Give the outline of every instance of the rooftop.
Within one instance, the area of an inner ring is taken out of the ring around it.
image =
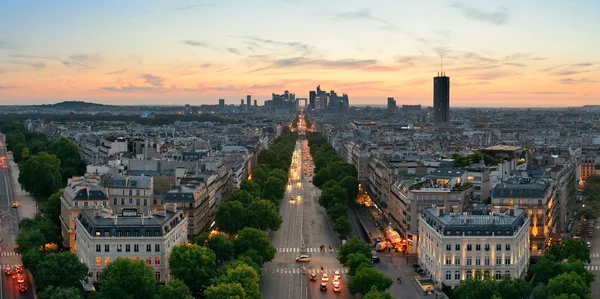
[[[522,148],[517,146],[501,145],[495,145],[485,148],[484,149],[484,150],[489,151],[509,151],[511,152],[518,151],[522,150]]]
[[[527,220],[529,216],[524,210],[516,208],[507,209],[502,213],[492,212],[488,215],[476,215],[449,213],[445,213],[443,208],[437,207],[425,209],[422,218],[430,227],[435,229],[441,234],[448,236],[512,236],[517,232],[526,224],[528,225]]]
[[[122,188],[143,189],[147,189],[152,188],[152,178],[147,176],[114,175],[105,177],[104,181],[104,185],[109,188]]]
[[[548,189],[551,186],[547,180],[531,180],[527,178],[512,178],[503,183],[496,185],[492,191],[492,198],[544,198]]]
[[[137,212],[137,209],[123,209],[121,214],[113,214],[106,210],[102,209],[83,209],[77,217],[88,232],[93,236],[97,237],[144,236],[149,237],[151,236],[156,237],[165,235],[172,228],[185,218],[185,214],[180,211],[170,210],[155,210],[153,215],[144,215]]]

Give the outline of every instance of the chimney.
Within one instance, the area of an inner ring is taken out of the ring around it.
[[[141,217],[141,224],[143,227],[144,223],[144,215],[142,212]]]
[[[490,224],[493,224],[494,222],[494,211],[491,211],[490,214]]]
[[[114,225],[117,226],[118,222],[118,215],[114,215]]]
[[[467,212],[463,212],[463,218],[462,216],[463,220],[463,224],[466,224],[467,222],[467,214],[468,216]]]
[[[444,208],[442,207],[438,207],[438,216],[443,216],[444,214]]]

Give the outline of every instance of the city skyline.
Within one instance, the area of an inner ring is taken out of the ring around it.
[[[589,105],[600,102],[600,60],[596,51],[600,43],[597,38],[600,29],[594,20],[600,9],[593,1],[566,2],[552,1],[543,2],[443,1],[416,4],[381,1],[376,4],[362,1],[263,0],[247,3],[243,1],[214,2],[204,1],[141,1],[89,3],[70,1],[1,4],[0,27],[12,29],[0,36],[0,104],[39,104],[78,100],[109,104],[150,105],[217,104],[219,99],[225,99],[227,104],[235,104],[249,95],[260,104],[271,99],[271,94],[288,90],[300,98],[308,98],[309,92],[319,85],[325,90],[348,94],[351,105],[385,105],[388,97],[394,97],[398,104],[433,105],[433,79],[441,69],[439,58],[443,57],[443,70],[451,79],[450,106],[544,107]]]

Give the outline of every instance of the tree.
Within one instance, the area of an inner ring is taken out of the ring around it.
[[[222,234],[218,234],[211,237],[208,241],[208,248],[212,250],[215,254],[217,260],[219,264],[229,260],[233,256],[234,252],[233,243],[228,240],[226,236]]]
[[[216,270],[216,255],[210,249],[196,245],[181,245],[173,248],[169,262],[171,274],[174,277],[182,281],[195,293],[204,289],[210,285],[217,275]]]
[[[262,267],[255,263],[249,256],[245,255],[241,255],[235,260],[230,264],[225,267],[230,267],[234,268],[240,265],[246,265],[252,267],[259,276],[263,275],[262,274]]]
[[[261,191],[260,186],[257,182],[249,180],[243,180],[240,184],[240,190],[248,192],[248,193],[254,197],[260,197]]]
[[[371,252],[371,247],[361,240],[356,237],[351,238],[353,239],[348,240],[345,244],[341,246],[338,255],[338,260],[347,267],[347,260],[350,254],[359,253],[371,260],[372,257]]]
[[[37,272],[37,267],[40,261],[42,260],[43,256],[43,252],[37,248],[29,248],[23,253],[21,258],[22,260],[23,266],[28,269],[33,273]]]
[[[160,299],[192,299],[191,293],[189,289],[185,284],[185,283],[179,280],[173,280],[164,286],[165,287],[160,288],[159,295]]]
[[[22,254],[26,252],[30,249],[41,250],[46,243],[46,239],[40,230],[36,229],[27,229],[21,231],[16,239],[16,243],[18,247],[15,250],[16,253]]]
[[[192,239],[191,243],[194,244],[201,246],[204,246],[208,244],[208,241],[210,237],[211,232],[204,232]]]
[[[480,272],[476,272],[475,278],[465,280],[463,283],[454,290],[454,295],[459,299],[468,299],[491,298],[498,294],[498,285],[489,275],[485,275],[484,279],[482,281]]]
[[[33,218],[22,218],[18,225],[21,230],[21,232],[25,230],[39,230],[43,236],[44,244],[51,243],[60,244],[61,240],[61,236],[59,234],[60,228],[51,221],[45,217],[39,214],[38,214]]]
[[[62,137],[59,140],[53,143],[49,151],[56,156],[60,160],[61,164],[60,173],[61,171],[62,178],[66,181],[67,179],[77,175],[82,175],[85,171],[85,164],[82,164],[81,156],[78,149],[76,145],[66,138]]]
[[[23,160],[27,160],[29,157],[29,149],[28,147],[24,147],[21,152],[21,159]]]
[[[595,280],[595,276],[592,272],[587,270],[585,263],[580,260],[575,259],[571,258],[565,263],[561,263],[561,273],[567,273],[574,272],[581,276],[588,286]]]
[[[348,197],[346,190],[339,186],[340,185],[336,185],[330,188],[323,189],[321,194],[319,198],[319,204],[327,209],[329,207],[337,203],[346,201]]]
[[[287,181],[288,177],[286,173],[286,172],[281,169],[276,169],[278,168],[271,170],[268,175],[270,177],[274,177],[278,178],[282,181],[284,182]]]
[[[101,293],[103,298],[120,299],[141,299],[152,298],[157,291],[156,280],[153,268],[147,265],[142,261],[137,261],[129,259],[118,258],[100,272],[100,280],[102,283]]]
[[[346,205],[339,202],[334,202],[336,203],[331,204],[329,208],[326,209],[327,213],[331,218],[332,219],[337,219],[341,217],[347,217],[347,214],[348,208]]]
[[[392,279],[386,276],[381,272],[373,268],[367,267],[362,267],[354,274],[356,275],[350,277],[348,284],[348,288],[351,294],[365,294],[369,292],[374,287],[380,291],[384,291],[390,288],[393,283]]]
[[[256,197],[252,195],[248,192],[240,189],[232,193],[228,199],[228,201],[237,201],[241,202],[244,206],[248,206]]]
[[[245,228],[240,230],[238,236],[234,241],[234,245],[236,256],[247,254],[249,250],[253,250],[262,258],[262,262],[268,262],[272,260],[275,256],[276,250],[271,244],[269,238],[266,233],[257,229],[253,228]]]
[[[237,201],[227,201],[220,205],[215,216],[215,221],[219,229],[220,230],[227,233],[231,235],[235,235],[239,230],[245,227],[245,218],[246,210],[241,202]]]
[[[251,266],[243,264],[238,264],[234,267],[227,267],[224,272],[222,276],[218,279],[217,284],[232,284],[237,283],[241,284],[243,288],[246,293],[246,298],[251,299],[263,299],[259,291],[260,276],[256,272]]]
[[[373,286],[369,292],[362,298],[365,299],[393,299],[392,295],[389,292],[381,291],[378,290],[377,287]]]
[[[348,219],[340,217],[341,218],[336,219],[332,229],[340,235],[345,236],[349,235],[352,231],[352,225],[350,221]]]
[[[584,239],[575,239],[569,238],[565,239],[558,244],[558,246],[562,247],[562,253],[560,258],[565,259],[572,257],[579,260],[586,262],[591,262],[590,255],[590,249],[586,245]]]
[[[62,184],[60,170],[60,160],[55,156],[41,151],[38,155],[32,156],[26,161],[22,163],[18,180],[23,187],[25,191],[32,193],[33,195],[47,197],[56,192],[61,188]]]
[[[563,273],[549,280],[547,287],[549,296],[571,295],[575,294],[580,298],[589,298],[590,291],[590,287],[584,280],[581,276],[574,272],[568,273]]]
[[[50,286],[67,288],[80,286],[80,281],[87,277],[88,268],[85,264],[81,263],[75,255],[67,251],[68,252],[55,253],[51,253],[45,256],[39,263],[34,276],[37,288],[43,290]]]
[[[274,204],[278,204],[281,199],[283,198],[285,191],[285,183],[281,179],[274,177],[269,177],[265,183],[263,189],[263,197],[268,199],[270,195],[272,195],[279,200],[275,202],[274,203]]]
[[[252,181],[256,182],[259,186],[263,186],[265,182],[266,182],[268,177],[267,172],[263,167],[258,167],[253,170],[251,175],[252,179]]]
[[[282,222],[282,218],[276,206],[271,202],[267,200],[261,199],[257,199],[252,202],[248,207],[246,211],[246,226],[256,228],[262,230],[270,229],[274,231],[278,230],[280,227]]]
[[[234,283],[232,284],[225,284],[213,285],[206,289],[204,293],[206,299],[243,299],[247,298],[244,290],[240,283]]]
[[[550,254],[545,254],[544,257],[540,258],[537,263],[531,266],[531,270],[535,275],[535,284],[540,283],[547,284],[550,279],[560,274],[561,269],[559,264],[553,260],[556,258]]]
[[[61,225],[60,217],[61,209],[61,197],[64,191],[60,190],[54,193],[42,204],[40,209],[43,215],[50,220],[57,226]]]
[[[355,197],[358,193],[358,185],[359,185],[358,181],[356,177],[350,176],[345,176],[340,182],[340,186],[344,189],[345,189],[348,195],[348,201],[351,202],[355,199]]]
[[[74,287],[59,287],[49,286],[47,289],[40,293],[39,299],[74,299],[83,298],[80,291]]]
[[[348,275],[353,276],[357,271],[358,270],[363,267],[371,267],[372,262],[370,258],[367,258],[364,254],[360,253],[353,253],[349,255],[348,256],[346,265],[349,269]]]
[[[513,279],[510,275],[505,275],[502,279],[498,284],[498,292],[501,298],[509,298],[513,299],[518,298],[527,298],[531,293],[531,288],[530,284],[521,278],[517,278]]]

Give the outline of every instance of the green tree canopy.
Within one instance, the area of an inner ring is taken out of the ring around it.
[[[260,230],[253,228],[245,228],[240,230],[238,236],[234,241],[234,245],[236,256],[248,254],[248,251],[253,250],[261,257],[263,263],[271,261],[275,257],[276,250],[271,244],[269,238],[266,233]]]
[[[229,196],[228,201],[237,201],[241,202],[244,206],[248,206],[257,197],[252,195],[248,192],[245,190],[241,190],[241,189],[234,192]]]
[[[210,249],[215,253],[216,259],[219,263],[225,262],[232,258],[234,253],[234,248],[232,242],[228,240],[226,236],[222,234],[218,234],[211,237],[208,241],[208,248]]]
[[[244,227],[246,222],[245,219],[246,210],[241,202],[237,201],[228,201],[221,204],[218,209],[215,216],[215,221],[219,229],[220,230],[227,233],[231,235],[235,235],[238,231]]]
[[[256,199],[251,203],[245,211],[246,213],[245,219],[246,221],[246,226],[256,228],[262,230],[270,229],[274,231],[278,230],[280,227],[282,222],[282,218],[279,212],[277,207],[270,201],[262,199]]]
[[[355,176],[346,175],[340,182],[340,186],[344,189],[345,189],[348,195],[348,202],[352,202],[355,198],[358,193],[358,187],[359,183]]]
[[[333,205],[337,203],[346,201],[348,197],[346,190],[339,186],[340,185],[336,185],[330,188],[323,189],[319,198],[319,204],[326,208],[326,209]]]
[[[328,215],[333,219],[337,219],[341,217],[347,217],[348,206],[344,204],[341,203],[341,201],[339,202],[335,202],[330,205],[326,210]]]
[[[101,293],[103,298],[120,299],[143,299],[152,298],[156,293],[157,289],[156,280],[153,268],[147,265],[142,261],[137,261],[128,259],[118,258],[107,267],[102,270],[100,274],[100,280],[102,283]]]
[[[373,268],[367,267],[362,267],[357,270],[354,276],[351,276],[348,283],[348,288],[351,294],[367,294],[374,287],[380,291],[384,291],[390,288],[393,283],[392,279],[386,276],[381,272]]]
[[[252,177],[252,181],[256,182],[259,186],[263,186],[267,180],[268,176],[267,171],[262,167],[258,167],[254,169],[253,169],[251,177]]]
[[[64,191],[60,190],[54,193],[41,205],[40,209],[42,214],[51,221],[58,227],[61,225],[60,217],[61,209],[61,197]]]
[[[248,192],[251,195],[256,198],[256,197],[260,197],[261,193],[261,189],[259,184],[257,182],[250,180],[243,180],[240,184],[240,188],[239,190]]]
[[[183,281],[193,293],[203,290],[210,285],[216,276],[216,255],[208,248],[195,245],[181,245],[173,248],[169,262],[171,274],[175,278]]]
[[[42,232],[38,229],[25,229],[20,232],[16,240],[17,247],[14,251],[20,254],[24,254],[26,252],[31,249],[41,251],[46,243],[46,239]]]
[[[376,286],[373,286],[370,291],[366,294],[365,295],[362,299],[393,299],[392,295],[388,292],[384,291],[379,291]]]
[[[507,298],[511,299],[526,298],[531,294],[531,285],[522,278],[517,278],[513,279],[510,275],[505,275],[502,279],[498,284],[498,292],[501,298]]]
[[[333,223],[333,227],[334,231],[340,235],[344,236],[348,236],[352,231],[352,225],[351,223],[348,219],[341,217],[337,219],[336,219],[334,225]]]
[[[371,250],[370,246],[361,240],[356,237],[353,237],[344,244],[340,248],[338,255],[338,260],[343,264],[348,267],[347,262],[349,255],[355,253],[359,253],[371,260],[372,256],[371,254]]]
[[[39,299],[79,299],[79,298],[83,299],[83,297],[78,289],[74,287],[59,287],[49,286],[44,291],[39,294]]]
[[[364,254],[359,252],[360,253],[352,253],[348,255],[346,266],[350,269],[349,270],[348,274],[351,276],[355,275],[358,269],[362,268],[363,267],[371,267],[372,263],[371,258],[367,258]]]
[[[584,280],[581,276],[574,272],[568,273],[563,273],[551,279],[548,283],[547,289],[550,296],[571,295],[576,295],[580,298],[591,298],[589,295],[591,290],[588,284]]]
[[[459,299],[468,299],[491,298],[498,294],[498,283],[494,280],[487,274],[482,281],[481,277],[481,273],[477,271],[474,278],[465,280],[463,283],[454,290],[454,295]]]
[[[206,291],[204,292],[206,299],[247,299],[246,294],[241,284],[237,283],[231,284],[223,284],[213,285],[206,289]]]
[[[265,183],[263,189],[263,197],[268,199],[270,195],[272,195],[276,198],[279,200],[273,204],[278,204],[283,197],[285,192],[285,185],[284,181],[276,177],[269,177]]]
[[[33,273],[37,272],[37,267],[44,256],[42,251],[36,248],[29,248],[23,253],[21,259],[24,267],[28,269]]]
[[[179,280],[172,280],[167,284],[163,287],[160,288],[159,295],[159,299],[192,299],[191,293],[189,289],[185,284],[185,283]]]
[[[78,149],[76,145],[66,138],[62,137],[51,145],[50,152],[56,156],[60,160],[61,164],[60,170],[62,178],[66,181],[67,179],[77,175],[81,175],[85,173],[85,164],[82,163],[81,156]]]
[[[34,276],[37,288],[43,290],[51,286],[68,288],[71,287],[78,287],[81,285],[80,281],[86,278],[88,272],[88,268],[85,264],[81,263],[75,255],[67,251],[68,252],[51,253],[43,257],[38,265]]]
[[[32,156],[21,164],[18,181],[21,184],[25,191],[32,193],[33,195],[47,197],[56,192],[60,189],[62,185],[60,169],[60,160],[55,155],[51,155],[45,152],[41,152],[36,155]]]
[[[246,298],[251,299],[263,299],[259,291],[260,276],[256,272],[251,266],[239,263],[232,267],[227,267],[222,275],[218,278],[217,284],[232,284],[237,283],[241,284],[246,293]]]

